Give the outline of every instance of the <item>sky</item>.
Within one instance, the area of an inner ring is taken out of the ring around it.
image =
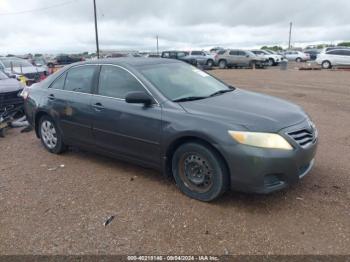
[[[197,49],[208,49],[215,46],[221,46],[227,48],[255,48],[264,45],[281,45],[286,47],[288,43],[289,23],[293,21],[292,42],[293,46],[303,46],[316,43],[336,43],[340,41],[350,40],[350,0],[240,0],[96,0],[100,49],[105,50],[131,50],[156,51],[156,36],[159,36],[159,50],[174,49],[192,50]],[[53,53],[93,52],[96,48],[95,43],[93,0],[0,0],[0,54]]]

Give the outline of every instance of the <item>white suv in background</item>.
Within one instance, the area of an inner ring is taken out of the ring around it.
[[[327,69],[332,68],[332,66],[350,66],[350,49],[334,49],[323,53],[323,52],[318,55],[316,61],[316,63],[322,66],[322,68]]]
[[[286,58],[291,61],[301,62],[310,60],[310,55],[306,53],[299,51],[294,51],[290,50],[292,51],[286,51],[284,54],[285,58]]]
[[[272,66],[277,65],[282,61],[284,60],[283,56],[282,56],[278,54],[271,53],[265,50],[261,50],[255,49],[250,51],[252,52],[256,55],[263,58],[267,61],[269,66]]]

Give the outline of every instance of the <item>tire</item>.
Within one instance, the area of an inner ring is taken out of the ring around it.
[[[330,61],[326,60],[324,61],[323,61],[321,65],[323,69],[328,69],[332,68],[332,63],[331,65]]]
[[[186,195],[190,197],[201,201],[208,202],[217,198],[225,192],[229,187],[229,178],[228,171],[224,162],[220,156],[212,148],[199,143],[191,142],[182,145],[176,150],[172,158],[172,172],[178,188]]]
[[[273,58],[269,58],[268,61],[268,65],[270,66],[274,66],[275,64],[275,60]]]
[[[252,69],[256,68],[255,69],[257,68],[256,61],[251,61],[250,63],[249,61],[248,67]]]
[[[46,65],[50,68],[54,68],[54,64],[53,63],[49,63]]]
[[[299,63],[302,62],[302,59],[298,57],[298,59],[297,57],[295,61]]]
[[[208,65],[206,66],[213,67],[214,63],[215,62],[211,59],[210,59],[206,61],[208,62],[206,64]]]
[[[219,68],[221,69],[225,69],[227,67],[227,63],[226,60],[220,60],[218,66],[219,64]]]
[[[40,118],[39,122],[38,131],[41,141],[44,146],[50,153],[59,154],[63,152],[67,149],[67,147],[63,142],[62,136],[60,132],[52,118],[46,115],[45,115]]]

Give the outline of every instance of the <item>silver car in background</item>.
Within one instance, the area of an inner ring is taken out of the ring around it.
[[[318,64],[322,66],[322,68],[326,69],[330,69],[334,66],[350,66],[350,49],[334,49],[323,53],[323,52],[317,55],[316,62]]]
[[[310,59],[310,55],[306,53],[300,51],[296,51],[290,50],[284,53],[285,58],[289,60],[289,61],[304,62],[309,61]]]
[[[254,49],[256,50],[251,50],[253,53],[260,57],[264,58],[269,66],[275,66],[279,64],[280,62],[284,60],[284,57],[281,55],[266,51],[267,50],[262,50]]]
[[[249,68],[258,67],[264,67],[266,62],[265,58],[259,57],[252,52],[251,51],[236,49],[229,49],[224,52],[216,55],[215,59],[215,63],[222,69],[226,68],[239,67],[251,67]]]

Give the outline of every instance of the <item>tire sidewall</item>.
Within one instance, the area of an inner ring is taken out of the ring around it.
[[[63,144],[62,136],[56,124],[51,117],[45,115],[41,117],[39,121],[38,132],[42,143],[46,149],[47,150],[52,153],[58,154],[64,151],[65,147],[64,142]],[[47,121],[51,122],[54,127],[56,131],[57,139],[57,143],[55,147],[53,148],[49,148],[45,143],[43,140],[41,133],[41,128],[42,124],[45,121]]]
[[[207,61],[207,65],[211,67],[214,65],[214,61],[210,59]]]
[[[219,68],[221,69],[225,69],[227,65],[227,62],[224,60],[220,60],[219,63]]]
[[[330,62],[326,60],[327,61],[323,61],[322,64],[322,68],[325,69],[330,69],[331,67],[331,63]],[[326,67],[324,66],[327,62],[328,66]]]
[[[227,169],[223,161],[219,155],[208,147],[198,143],[186,143],[178,148],[175,152],[172,159],[172,172],[177,185],[182,192],[188,196],[195,199],[202,201],[208,202],[214,200],[227,190],[229,183],[229,178],[228,174]],[[213,178],[213,185],[207,192],[201,193],[193,191],[185,185],[178,172],[178,167],[180,159],[182,155],[189,152],[197,152],[207,159],[210,163],[212,167],[215,171],[215,175]]]

